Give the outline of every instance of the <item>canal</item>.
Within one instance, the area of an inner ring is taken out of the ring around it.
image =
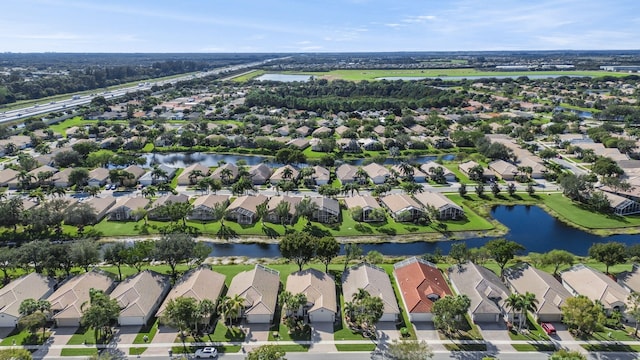
[[[629,245],[639,243],[640,235],[615,235],[604,237],[593,235],[569,226],[554,218],[537,206],[515,205],[517,206],[497,206],[492,211],[492,216],[510,229],[505,238],[515,241],[523,245],[527,252],[546,252],[553,249],[563,249],[580,256],[587,255],[589,247],[595,243],[617,241]],[[399,256],[422,255],[440,249],[445,255],[449,251],[452,241],[434,242],[390,243],[362,244],[362,248],[365,255],[368,251],[375,250],[385,255]],[[279,257],[280,253],[277,244],[230,244],[210,243],[212,250],[211,256],[218,257],[237,256],[245,256],[255,258],[263,257],[268,258]],[[493,238],[470,238],[465,240],[467,247],[480,247]]]

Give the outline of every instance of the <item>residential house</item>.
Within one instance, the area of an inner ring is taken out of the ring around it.
[[[142,217],[134,212],[136,210],[142,208],[146,208],[149,204],[150,201],[146,198],[142,197],[119,197],[113,206],[107,213],[109,217],[109,220],[123,221],[127,221],[132,220],[137,221]]]
[[[320,186],[328,184],[331,180],[331,175],[329,170],[321,166],[318,165],[313,167],[314,171],[312,178],[316,185]]]
[[[443,174],[447,182],[454,182],[458,179],[456,179],[456,175],[450,170],[444,166],[433,161],[430,161],[426,163],[421,165],[420,168],[421,169],[423,173],[425,173],[427,177],[430,177],[432,173],[431,169],[435,168],[439,168],[442,169]]]
[[[280,276],[278,271],[271,269],[256,263],[254,269],[238,273],[232,280],[227,291],[227,296],[232,297],[238,295],[245,299],[241,317],[245,318],[248,324],[259,323],[268,324],[273,322],[280,285]]]
[[[411,322],[424,322],[433,321],[433,315],[431,311],[434,303],[443,297],[449,295],[453,295],[443,275],[436,265],[417,257],[413,257],[398,263],[394,264],[393,274],[404,302],[405,308]]]
[[[147,324],[151,318],[155,315],[156,311],[171,288],[169,278],[165,276],[150,270],[145,270],[120,282],[110,295],[111,299],[116,300],[121,310],[118,319],[118,324],[122,326],[133,325],[141,326]]]
[[[0,186],[6,186],[10,189],[17,189],[18,185],[18,180],[17,175],[18,177],[19,172],[10,168],[6,168],[0,171]]]
[[[43,173],[44,174],[54,174],[58,172],[58,169],[48,165],[44,165],[39,167],[28,172],[28,174],[32,176],[33,183],[34,182],[38,182],[42,181],[41,185],[47,185],[51,184],[51,178],[46,179],[42,178]]]
[[[510,163],[503,160],[496,160],[488,163],[488,168],[493,171],[496,177],[505,180],[513,180],[518,173],[518,167]]]
[[[90,289],[101,290],[108,294],[114,286],[114,282],[109,276],[97,271],[89,271],[89,272],[73,277],[64,283],[52,294],[46,299],[50,302],[53,315],[52,318],[58,327],[78,327],[83,313],[82,306],[90,300]]]
[[[355,139],[347,139],[341,138],[343,139],[337,139],[336,144],[339,150],[346,153],[351,152],[361,152],[361,149],[359,144],[357,140]]]
[[[336,176],[339,181],[343,184],[355,182],[357,177],[356,176],[358,169],[357,167],[347,164],[341,164],[336,170]]]
[[[56,285],[55,280],[38,273],[33,272],[14,280],[0,289],[0,327],[5,328],[15,328],[21,315],[19,310],[22,302],[27,299],[33,299],[37,300],[46,298],[52,294]]]
[[[285,195],[280,196],[272,196],[269,200],[267,204],[267,215],[265,220],[272,223],[283,223],[291,225],[295,222],[296,216],[296,206],[301,202],[302,198],[300,197],[293,197]],[[288,213],[286,219],[281,219],[276,209],[280,203],[284,203],[283,202],[288,204],[289,208]]]
[[[339,135],[341,137],[347,132],[351,129],[350,128],[344,125],[340,125],[335,129],[335,133]]]
[[[377,151],[382,150],[384,146],[382,142],[377,139],[370,138],[367,138],[363,139],[358,139],[357,142],[360,147],[365,150],[370,151]]]
[[[324,272],[314,269],[305,269],[305,270],[292,273],[287,277],[286,290],[294,295],[302,293],[306,296],[307,302],[301,309],[287,309],[294,313],[299,317],[307,319],[310,323],[323,322],[332,323],[335,321],[338,307],[337,302],[335,282],[333,278]]]
[[[90,171],[89,170],[89,174],[88,185],[91,186],[101,187],[105,185],[109,179],[109,170],[105,168],[99,167],[101,168],[96,168]]]
[[[351,211],[359,206],[362,210],[362,221],[364,222],[377,221],[381,220],[377,218],[370,218],[371,212],[377,209],[381,209],[380,205],[375,198],[369,195],[357,195],[353,196],[344,198],[344,201],[347,209]]]
[[[419,183],[423,183],[427,181],[429,177],[429,175],[424,173],[421,169],[413,167],[412,166],[413,174],[413,178],[415,182]],[[398,166],[397,164],[392,166],[391,171],[392,169],[391,173],[395,172],[394,176],[404,177],[404,174],[403,169],[399,164]]]
[[[640,273],[638,264],[633,264],[631,271],[624,271],[618,274],[617,278],[617,282],[629,292],[640,292]]]
[[[312,137],[320,138],[330,136],[333,132],[333,130],[332,129],[325,126],[321,126],[313,131],[312,133]]]
[[[269,180],[271,184],[276,184],[281,181],[287,180],[294,181],[298,179],[300,175],[299,170],[294,167],[290,165],[286,165],[276,169],[270,177]],[[289,177],[285,178],[285,171],[291,174]]]
[[[69,177],[70,173],[75,169],[73,168],[67,168],[63,170],[55,173],[51,178],[51,180],[54,186],[57,187],[61,188],[65,188],[69,187]]]
[[[389,275],[383,269],[373,265],[365,263],[362,263],[348,268],[342,275],[342,289],[344,301],[352,301],[354,295],[361,289],[365,290],[373,297],[380,297],[383,301],[383,314],[379,321],[382,322],[395,322],[399,319],[400,311],[390,279]]]
[[[156,317],[161,317],[166,309],[169,302],[178,298],[192,298],[199,302],[206,299],[211,301],[215,304],[222,294],[225,284],[225,276],[212,270],[205,266],[201,266],[186,273],[176,282],[173,288],[168,294],[156,313]]]
[[[463,163],[459,164],[458,169],[464,174],[469,177],[469,173],[471,169],[477,166],[481,166],[481,165],[474,161],[468,161]],[[490,179],[494,178],[494,174],[493,171],[489,170],[490,169],[483,168],[483,179]]]
[[[97,223],[101,221],[107,214],[109,210],[116,204],[116,198],[110,196],[105,197],[91,197],[83,202],[88,205],[95,210],[96,217],[93,223]]]
[[[383,184],[390,175],[389,170],[383,166],[376,163],[371,163],[363,167],[363,169],[367,174],[371,180],[375,184]]]
[[[161,196],[153,203],[148,211],[148,218],[151,220],[165,221],[170,220],[170,215],[163,211],[164,206],[171,204],[184,203],[189,203],[189,196],[180,192],[179,194],[169,194]]]
[[[537,310],[532,314],[537,321],[542,322],[559,322],[562,318],[562,312],[561,308],[565,303],[566,299],[573,296],[552,275],[525,263],[506,269],[504,277],[505,282],[512,292],[523,294],[528,292],[534,294],[538,302]]]
[[[310,200],[317,205],[317,209],[312,216],[313,220],[322,223],[337,223],[340,219],[340,207],[339,203],[336,199],[325,197],[314,197]]]
[[[205,177],[209,175],[209,168],[206,166],[199,163],[194,164],[190,165],[184,169],[182,173],[178,176],[177,181],[177,185],[182,186],[194,185],[204,177],[201,176],[194,176],[195,173],[196,175],[199,170]]]
[[[422,206],[407,194],[391,194],[380,199],[382,204],[391,214],[393,218],[399,221],[413,221],[423,215]]]
[[[158,169],[162,170],[166,175],[166,177],[154,177],[154,170],[146,171],[137,181],[142,185],[147,186],[160,183],[170,182],[176,174],[177,169],[163,164],[158,165]]]
[[[494,323],[501,322],[503,316],[509,320],[509,313],[505,303],[510,294],[509,290],[495,273],[485,267],[469,262],[453,266],[448,269],[448,276],[453,288],[457,293],[465,295],[472,301],[468,311],[473,322],[478,323]]]
[[[265,184],[270,177],[272,173],[271,169],[266,165],[266,164],[262,163],[257,165],[252,166],[248,171],[251,177],[251,179],[254,185],[261,185]]]
[[[193,203],[193,209],[191,213],[188,217],[188,219],[193,220],[197,220],[206,221],[215,220],[215,215],[214,210],[217,204],[223,204],[226,209],[227,205],[228,207],[230,195],[225,195],[210,194],[203,196],[197,197]]]
[[[628,294],[627,290],[610,277],[602,273],[582,264],[577,264],[561,273],[562,284],[567,290],[575,296],[579,295],[583,295],[594,301],[600,301],[608,314],[617,311],[624,313],[627,301]]]
[[[290,147],[293,147],[298,149],[303,150],[310,146],[310,141],[309,139],[301,138],[295,138],[297,139],[292,139],[287,142],[286,145]]]
[[[22,199],[23,212],[31,209],[37,206],[38,204],[38,203],[32,200],[28,199]]]
[[[438,219],[443,220],[458,219],[464,216],[464,211],[461,207],[441,193],[436,193],[428,191],[417,193],[413,197],[426,208],[434,208],[438,213]]]
[[[253,224],[257,219],[257,206],[266,202],[267,202],[268,198],[261,194],[253,196],[247,195],[236,198],[228,207],[228,218],[233,220],[240,224]]]
[[[220,180],[224,183],[227,182],[232,183],[237,179],[239,171],[238,167],[232,163],[227,163],[220,166],[213,171],[210,176],[211,178]],[[266,178],[264,181],[266,182]],[[268,180],[268,175],[267,178]]]
[[[133,175],[134,176],[130,179],[123,179],[122,181],[122,185],[130,187],[135,185],[138,181],[146,172],[146,170],[136,165],[131,165],[127,167],[122,170]]]
[[[605,191],[599,191],[608,199],[610,207],[614,214],[622,216],[630,215],[640,213],[640,203],[636,201],[626,197],[618,195],[614,193],[606,191],[606,188]]]

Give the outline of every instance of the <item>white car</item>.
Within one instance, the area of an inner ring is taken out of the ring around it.
[[[218,355],[217,350],[215,347],[204,347],[206,348],[196,350],[195,355],[196,358],[217,358]]]

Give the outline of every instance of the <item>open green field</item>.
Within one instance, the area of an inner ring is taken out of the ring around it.
[[[629,74],[600,71],[505,71],[480,71],[470,68],[456,69],[414,69],[382,70],[375,69],[367,70],[336,70],[325,72],[286,72],[290,74],[299,74],[312,75],[319,78],[351,80],[351,81],[374,80],[383,77],[437,77],[441,78],[452,77],[472,77],[482,76],[486,77],[505,76],[555,75],[596,77],[609,76],[623,77]]]
[[[232,78],[232,81],[240,83],[246,82],[264,74],[266,72],[263,70],[253,70],[251,71]]]
[[[558,193],[559,194],[550,194],[542,197],[545,208],[551,215],[569,224],[585,229],[600,235],[608,235],[614,233],[624,233],[637,232],[637,227],[640,227],[640,216],[635,215],[629,216],[619,216],[612,214],[604,214],[596,213],[569,199]]]

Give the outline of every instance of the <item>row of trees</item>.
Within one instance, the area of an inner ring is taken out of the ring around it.
[[[170,268],[174,280],[177,275],[176,267],[183,262],[188,262],[196,265],[202,263],[212,250],[204,243],[195,241],[190,235],[181,233],[172,233],[164,235],[156,241],[136,241],[132,246],[121,242],[105,245],[102,256],[97,241],[90,239],[82,239],[71,242],[59,243],[54,243],[44,240],[31,241],[17,248],[0,247],[0,270],[3,274],[5,283],[10,282],[9,273],[16,268],[22,268],[28,271],[34,270],[39,273],[46,273],[50,276],[56,277],[61,270],[65,276],[70,276],[73,267],[80,267],[87,271],[102,260],[117,267],[120,281],[122,277],[121,267],[126,265],[141,271],[144,264],[152,260],[165,262]]]

